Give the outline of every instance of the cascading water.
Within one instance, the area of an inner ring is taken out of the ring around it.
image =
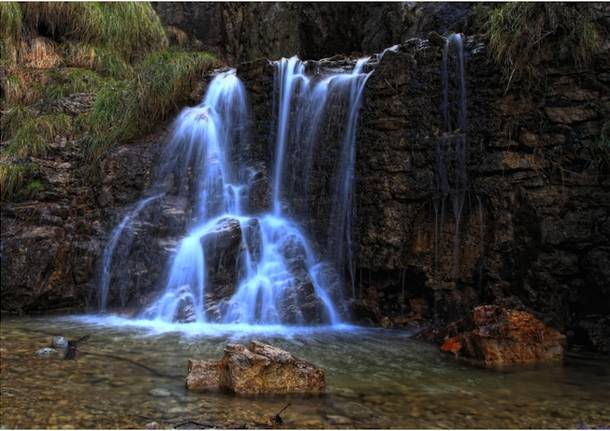
[[[276,147],[273,184],[273,199],[274,215],[285,212],[305,218],[310,214],[299,214],[291,201],[297,196],[301,199],[306,199],[311,168],[312,158],[325,114],[336,104],[344,107],[344,129],[338,153],[337,167],[331,185],[331,203],[324,257],[333,263],[333,271],[339,278],[339,284],[349,284],[355,297],[354,274],[352,256],[352,218],[356,133],[359,109],[365,84],[370,74],[362,72],[369,57],[358,59],[352,71],[312,77],[305,75],[305,64],[296,57],[276,61],[276,87],[278,111],[276,137]],[[288,166],[287,151],[296,156],[292,165]],[[320,278],[328,277],[328,270],[320,271]],[[284,170],[289,170],[291,175],[283,175]],[[347,283],[343,282],[344,278],[348,279]]]
[[[346,105],[345,129],[339,152],[338,168],[332,192],[333,205],[330,228],[338,226],[338,234],[328,241],[332,247],[331,256],[346,255],[336,259],[339,263],[351,262],[350,250],[353,167],[355,156],[355,135],[359,105],[364,85],[369,75],[361,72],[367,59],[361,59],[352,71],[310,77],[305,74],[305,65],[297,57],[276,62],[279,97],[272,186],[272,207],[270,213],[254,216],[248,214],[249,199],[248,166],[237,161],[240,149],[246,147],[249,117],[245,89],[233,70],[218,74],[212,81],[201,104],[183,110],[175,121],[172,137],[163,157],[152,188],[155,195],[140,202],[115,229],[106,248],[99,294],[101,310],[106,309],[113,251],[125,228],[150,201],[166,194],[186,196],[193,204],[186,236],[179,241],[169,263],[166,284],[162,294],[140,314],[140,318],[166,322],[205,322],[255,324],[336,324],[341,320],[331,297],[327,264],[319,260],[306,237],[296,223],[289,218],[292,213],[290,199],[308,180],[312,157],[330,97],[341,97]],[[308,157],[300,167],[300,176],[296,176],[286,157],[293,145],[299,145]]]

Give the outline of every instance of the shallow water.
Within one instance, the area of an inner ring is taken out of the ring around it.
[[[337,427],[382,428],[589,428],[610,426],[610,365],[604,357],[568,356],[563,366],[540,367],[502,372],[475,368],[456,362],[433,347],[412,340],[406,332],[344,327],[317,330],[297,329],[287,333],[280,328],[257,328],[256,333],[234,332],[227,326],[209,327],[204,335],[193,335],[202,328],[184,326],[185,333],[165,332],[172,328],[161,326],[151,329],[116,319],[100,319],[88,317],[53,317],[1,319],[1,428],[140,428],[153,420],[168,428],[190,421],[221,427],[260,427],[289,401],[291,406],[282,414],[285,427],[298,428]],[[327,395],[322,397],[276,396],[245,397],[222,393],[188,393],[184,387],[187,358],[211,359],[220,357],[225,342],[251,339],[270,342],[326,369]],[[35,351],[49,344],[52,334],[74,338],[91,333],[91,337],[82,348],[83,353],[74,361],[37,357]]]

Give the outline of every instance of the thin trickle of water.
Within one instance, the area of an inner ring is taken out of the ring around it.
[[[340,167],[338,171],[339,175],[332,200],[333,204],[330,217],[328,237],[334,254],[337,258],[337,267],[340,271],[347,267],[348,283],[352,291],[352,297],[356,298],[354,266],[352,255],[353,201],[354,171],[355,167],[357,122],[364,88],[370,73],[366,74],[361,71],[369,58],[367,57],[358,60],[350,77],[349,88],[349,105],[348,118],[341,150]]]
[[[124,232],[137,217],[140,212],[149,204],[160,197],[162,195],[156,195],[147,197],[137,202],[134,208],[126,214],[118,225],[112,231],[110,238],[103,251],[101,273],[98,291],[98,298],[100,311],[104,312],[107,310],[109,289],[111,278],[111,271],[114,254],[121,238]]]
[[[469,186],[468,182],[467,165],[468,155],[467,130],[466,91],[463,38],[462,34],[452,34],[447,39],[443,52],[441,72],[443,91],[442,104],[441,108],[444,126],[443,136],[436,142],[436,195],[434,199],[435,223],[434,255],[435,267],[438,263],[439,244],[445,217],[446,199],[450,198],[455,225],[453,244],[453,266],[454,276],[459,276],[459,259],[460,231],[465,201]],[[453,154],[453,161],[449,158]]]
[[[294,91],[300,81],[307,79],[304,74],[304,64],[295,56],[288,59],[284,58],[275,63],[278,70],[276,74],[276,80],[279,80],[279,106],[275,152],[275,157],[273,181],[273,194],[272,198],[273,206],[273,214],[280,215],[282,211],[280,199],[283,179],[283,172],[286,146],[288,137],[289,120],[295,91]]]

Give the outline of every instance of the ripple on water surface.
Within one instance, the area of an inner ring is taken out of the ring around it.
[[[457,363],[430,346],[412,340],[407,332],[360,328],[352,326],[287,328],[279,326],[241,327],[237,325],[169,325],[158,322],[130,320],[114,316],[78,316],[66,317],[2,319],[1,348],[2,405],[0,426],[10,428],[76,427],[85,428],[141,427],[154,420],[167,427],[190,421],[227,427],[259,426],[288,402],[292,404],[282,415],[286,427],[309,428],[326,427],[341,428],[358,427],[407,428],[608,427],[610,415],[606,394],[610,393],[610,367],[602,358],[569,356],[564,366],[542,367],[501,372],[478,369]],[[288,396],[244,397],[221,393],[196,394],[185,391],[184,380],[187,358],[218,359],[226,342],[265,340],[326,369],[328,394],[322,397]],[[35,351],[48,344],[52,335],[63,335],[74,338],[89,333],[93,335],[82,348],[84,354],[75,361],[36,357]]]

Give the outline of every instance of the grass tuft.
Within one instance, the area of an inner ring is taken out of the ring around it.
[[[20,6],[15,2],[0,2],[0,64],[11,65],[16,63],[17,59],[17,53],[22,31],[22,16]]]
[[[6,151],[7,155],[20,158],[35,157],[42,157],[46,155],[48,150],[49,141],[53,140],[59,134],[65,135],[70,133],[72,129],[72,123],[70,117],[66,114],[51,114],[33,117],[26,120],[10,139]]]
[[[85,119],[81,127],[89,131],[87,140],[89,156],[95,159],[117,142],[131,140],[137,136],[150,130],[155,123],[164,119],[180,105],[184,103],[194,88],[196,80],[217,62],[210,54],[202,53],[175,52],[167,50],[150,55],[137,65],[134,79],[125,81],[108,81],[98,94],[92,111]]]
[[[57,41],[72,41],[92,44],[119,52],[126,60],[130,61],[140,56],[144,53],[164,48],[168,43],[164,30],[159,18],[154,11],[149,2],[33,2],[22,4],[25,20],[31,31],[44,32]]]
[[[508,85],[512,82],[524,80],[531,85],[544,76],[544,63],[554,57],[566,58],[578,67],[588,64],[592,57],[602,48],[602,39],[598,28],[592,18],[591,7],[588,3],[563,3],[509,2],[493,10],[490,19],[490,47],[495,60],[503,69],[503,76]]]
[[[2,161],[0,164],[0,201],[13,200],[21,198],[26,198],[44,188],[44,183],[37,177],[39,173],[37,166],[31,163],[14,163]]]
[[[133,69],[129,63],[124,60],[120,53],[112,49],[83,43],[66,43],[64,47],[64,51],[67,65],[74,67],[91,69],[102,75],[119,79],[129,77],[133,75]]]

